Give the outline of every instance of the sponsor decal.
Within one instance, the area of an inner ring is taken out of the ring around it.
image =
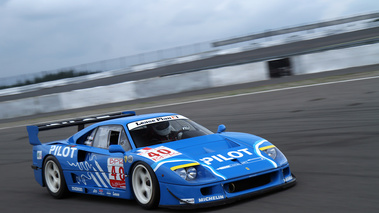
[[[180,199],[180,204],[189,204],[187,203],[194,204],[195,203],[195,199],[193,198],[182,198],[184,199]]]
[[[42,160],[42,151],[37,151],[37,160]]]
[[[234,164],[233,164],[225,166],[220,167],[215,170],[222,170],[227,169],[237,166],[241,165],[238,163]]]
[[[231,164],[224,166],[222,166],[216,169],[217,170],[222,170],[231,168],[236,166],[240,166],[242,163],[242,165],[254,162],[256,162],[264,160],[263,158],[259,157],[255,158],[252,158],[245,161],[239,163]],[[244,167],[248,170],[251,170],[247,167]]]
[[[151,148],[145,148],[138,151],[141,152],[137,154],[140,155],[152,160],[155,162],[157,162],[173,156],[181,155],[181,153],[167,147],[161,146],[153,149]]]
[[[174,115],[170,116],[160,117],[148,119],[134,122],[128,124],[129,131],[130,130],[132,130],[138,127],[160,122],[165,121],[180,119],[187,119],[186,117],[179,115]]]
[[[213,201],[217,200],[224,199],[224,195],[214,195],[216,196],[212,196],[200,198],[198,199],[200,203],[201,202],[206,202]]]
[[[57,156],[68,157],[73,158],[74,154],[77,149],[77,148],[69,146],[67,146],[63,148],[63,146],[52,145],[49,151],[49,154],[54,154],[52,155]]]
[[[117,197],[119,197],[121,195],[117,192],[113,192],[112,196]]]
[[[132,163],[133,161],[133,156],[131,155],[129,156],[128,157],[128,163]]]
[[[248,152],[248,148],[243,148],[245,149],[240,149],[236,151],[231,151],[226,154],[227,155],[216,154],[218,155],[213,155],[209,157],[205,157],[200,159],[200,161],[204,162],[205,164],[209,165],[213,164],[211,162],[215,160],[216,160],[219,162],[223,162],[225,161],[234,159],[243,157],[245,155],[252,155],[254,154],[249,151]]]
[[[292,175],[289,176],[284,178],[284,182],[287,182],[293,179]]]
[[[107,191],[106,194],[107,196],[111,196],[113,194],[109,191]]]
[[[108,169],[110,185],[114,188],[119,188],[126,189],[125,177],[123,163],[123,158],[108,158]]]
[[[83,188],[81,187],[72,186],[71,189],[73,191],[79,192],[83,192]]]

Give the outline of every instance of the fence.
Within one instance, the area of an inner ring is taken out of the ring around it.
[[[364,23],[372,22],[374,21],[368,19],[374,19],[379,17],[379,13],[373,13],[371,14],[363,15],[324,22],[299,26],[276,30],[270,30],[260,33],[228,39],[216,41],[205,42],[165,49],[134,55],[117,58],[95,62],[66,67],[58,69],[4,78],[0,78],[0,86],[10,86],[15,84],[33,80],[36,78],[40,78],[48,74],[53,74],[64,71],[73,70],[76,72],[81,72],[85,71],[92,72],[101,72],[115,70],[121,70],[125,73],[134,71],[130,68],[134,66],[167,60],[213,51],[217,51],[230,48],[243,47],[247,47],[247,49],[252,49],[264,46],[264,43],[271,43],[272,46],[283,41],[292,42],[303,39],[301,37],[308,37],[320,35],[331,34],[341,31],[345,31],[348,27],[358,29],[360,28],[353,25],[354,22],[361,27],[365,28]]]

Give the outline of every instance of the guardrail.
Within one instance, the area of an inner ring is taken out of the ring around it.
[[[129,56],[78,65],[32,74],[16,76],[12,77],[0,78],[0,86],[9,86],[18,82],[22,82],[36,78],[48,74],[68,70],[74,70],[78,72],[85,71],[97,71],[108,72],[112,75],[123,74],[140,70],[147,66],[160,66],[163,64],[182,63],[179,61],[199,56],[204,57],[208,53],[213,54],[228,54],[233,51],[239,51],[270,46],[318,37],[328,34],[332,34],[372,27],[367,25],[374,25],[377,23],[370,23],[370,19],[379,17],[379,13],[374,13],[363,15],[336,20],[289,28],[264,32],[253,35],[245,36],[237,38],[238,42],[234,38],[229,41],[225,40],[213,42],[204,42],[145,53]],[[302,31],[306,33],[294,34]],[[253,39],[253,43],[247,43]],[[76,79],[87,79],[85,77]],[[282,38],[277,36],[282,34]],[[311,28],[314,31],[310,32]],[[241,43],[242,40],[246,41]],[[334,28],[329,28],[331,26]]]
[[[208,58],[220,55],[224,55],[237,53],[267,47],[289,43],[289,40],[278,40],[274,41],[261,42],[260,45],[253,45],[241,47],[234,47],[234,48],[218,50],[206,52],[200,54],[187,56],[173,59],[162,60],[157,62],[139,65],[124,69],[114,70],[83,76],[47,82],[0,90],[0,96],[14,95],[29,92],[36,91],[42,89],[79,83],[99,79],[106,78],[123,74],[142,71],[170,65],[189,62]],[[172,75],[198,71],[206,69],[214,69],[226,66],[232,66],[247,63],[270,60],[272,58],[279,58],[288,57],[333,49],[343,48],[379,42],[379,37],[377,37],[353,42],[334,45],[302,52],[297,52],[285,55],[278,55],[268,58],[256,58],[237,62],[239,63],[225,64],[220,64],[210,67],[205,67],[198,69],[183,70],[168,74]],[[358,30],[379,27],[379,22],[373,22],[369,24],[359,25],[355,25],[333,32],[335,34],[350,32]],[[301,40],[308,40],[323,37],[329,32],[319,33],[314,32],[314,33],[305,35],[292,41],[293,42]]]
[[[346,18],[336,20],[317,23],[294,27],[284,29],[268,31],[262,33],[254,34],[246,36],[238,37],[221,41],[211,43],[215,47],[216,47],[228,45],[247,41],[263,38],[292,33],[310,30],[314,30],[318,28],[322,28],[327,27],[344,24],[354,22],[370,19],[378,18],[379,17],[379,13],[371,13],[373,14],[368,14],[357,16]]]
[[[269,71],[265,61],[224,67],[174,75],[127,82],[112,85],[78,90],[10,101],[0,102],[0,119],[7,119],[17,117],[79,108],[133,100],[188,91],[238,84],[265,80],[269,78]],[[296,75],[334,70],[350,67],[378,64],[379,52],[379,43],[375,44],[338,49],[315,53],[301,55],[290,57],[293,64],[293,74]]]

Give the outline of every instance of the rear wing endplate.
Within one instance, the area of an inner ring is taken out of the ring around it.
[[[133,111],[126,111],[122,112],[114,113],[111,114],[99,115],[81,118],[72,119],[60,121],[58,121],[51,123],[47,123],[27,126],[28,135],[29,137],[29,141],[31,145],[41,145],[41,143],[38,137],[38,135],[39,131],[43,131],[74,126],[78,126],[78,131],[84,129],[85,124],[94,123],[113,119],[131,116],[133,116],[137,114]]]

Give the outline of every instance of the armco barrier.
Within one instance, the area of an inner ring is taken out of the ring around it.
[[[61,100],[60,102],[59,94],[53,94],[49,95],[34,97],[10,101],[0,102],[0,118],[3,119],[13,118],[16,117],[32,115],[42,113],[58,111],[62,110]]]
[[[110,85],[42,96],[3,102],[0,103],[0,118],[4,119],[41,113],[72,109],[131,100],[137,99],[183,92],[187,91],[252,82],[264,80],[268,79],[269,74],[267,62],[258,62],[254,63],[238,65],[168,76],[157,78],[153,78]],[[352,67],[379,64],[379,44],[361,46],[327,51],[316,53],[297,56],[293,56],[291,59],[294,75],[303,74],[321,72]]]
[[[332,50],[316,53],[301,55],[292,57],[292,61],[294,70],[293,71],[295,75],[301,74],[305,74],[321,72],[342,69],[352,67],[364,66],[369,65],[379,64],[379,43],[374,44],[365,45],[348,48]]]
[[[252,63],[234,66],[224,67],[216,69],[208,70],[211,84],[210,87],[215,87],[232,85],[236,84],[247,83],[257,81],[266,80],[269,78],[268,73],[269,73],[266,66],[266,62],[259,62],[255,63]]]
[[[177,93],[194,90],[201,89],[210,88],[209,75],[208,71],[200,71],[196,72],[174,75],[170,76],[147,79],[134,82],[135,88],[135,94],[137,98],[145,98],[150,97],[170,94]]]
[[[0,96],[12,95],[35,91],[45,88],[47,88],[72,84],[114,76],[156,68],[176,64],[184,63],[209,58],[214,56],[231,54],[246,51],[294,42],[304,40],[308,40],[327,36],[328,35],[337,34],[378,27],[379,23],[378,21],[366,20],[364,21],[351,23],[347,25],[339,25],[331,29],[325,29],[322,31],[307,32],[303,34],[297,34],[293,35],[289,34],[284,38],[276,38],[272,40],[263,40],[247,44],[237,47],[232,47],[224,49],[214,49],[192,55],[188,55],[181,57],[160,59],[160,60],[148,63],[131,66],[126,68],[110,69],[108,71],[104,71],[100,73],[93,74],[71,78],[52,81],[14,88],[2,89],[0,91]],[[0,82],[4,85],[9,85],[15,80],[14,76],[9,78],[0,78]],[[97,62],[98,64],[102,64],[101,67],[108,67],[104,64],[106,61],[102,62]],[[88,65],[81,65],[75,67],[79,68],[79,70]],[[111,61],[116,62],[113,58]],[[74,67],[69,68],[74,70]]]
[[[157,78],[153,78],[110,85],[67,92],[62,93],[3,102],[0,103],[1,119],[4,119],[41,113],[72,109],[125,101],[137,99],[177,93],[188,91],[243,83],[257,81],[267,79],[267,69],[262,62],[248,64],[238,65],[209,70],[181,74]]]
[[[72,109],[85,107],[99,105],[109,103],[113,103],[132,100],[136,99],[134,88],[134,82],[127,82],[111,85],[85,89],[61,93],[59,95],[62,110]]]

